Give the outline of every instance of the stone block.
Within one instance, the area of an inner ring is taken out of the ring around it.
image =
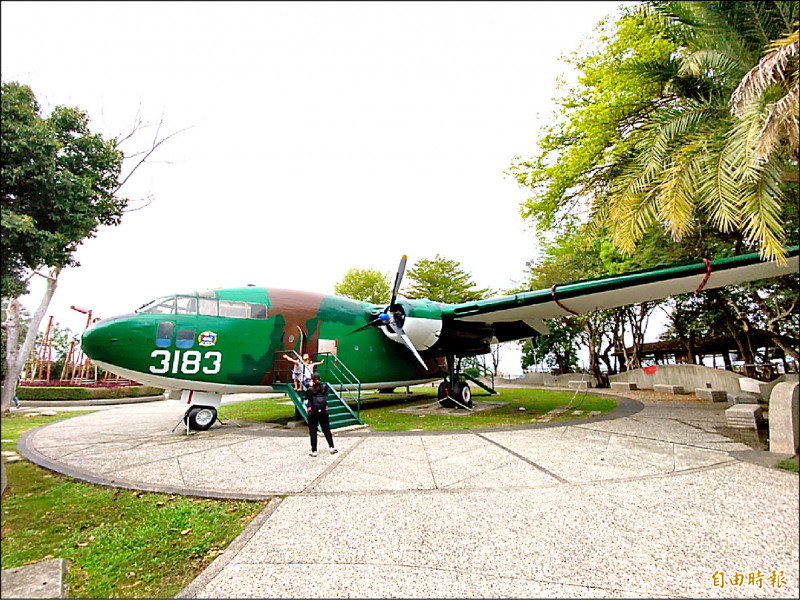
[[[762,418],[763,409],[758,405],[748,404],[739,404],[725,410],[727,426],[732,428],[749,429],[757,429],[759,422]]]
[[[584,380],[579,381],[569,381],[567,386],[571,389],[589,389],[589,382]]]
[[[657,392],[672,394],[684,394],[686,393],[682,385],[660,384],[654,384],[653,389],[656,393]]]
[[[769,385],[753,378],[745,377],[741,377],[739,380],[739,385],[742,392],[754,394],[762,398],[764,397],[762,393],[762,387]]]
[[[728,401],[734,405],[739,404],[759,404],[759,396],[753,394],[747,393],[736,393],[730,394],[729,392],[728,397]]]
[[[800,385],[796,382],[781,382],[774,387],[770,396],[769,405],[769,436],[770,440],[769,447],[770,452],[790,454],[797,454],[800,443],[800,420],[799,393]]]
[[[723,390],[707,388],[695,388],[695,395],[701,399],[716,402],[727,402],[727,392]]]
[[[61,559],[53,559],[2,571],[2,598],[62,598],[67,597],[66,580],[68,568],[68,561]]]
[[[636,382],[610,382],[611,389],[618,390],[638,390]]]

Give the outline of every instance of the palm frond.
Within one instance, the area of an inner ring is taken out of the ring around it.
[[[691,75],[695,77],[712,77],[717,78],[730,76],[735,77],[746,70],[748,65],[743,61],[717,49],[705,48],[691,53],[684,59],[678,72],[683,75]]]
[[[759,244],[762,258],[785,264],[786,256],[784,245],[786,236],[783,224],[783,196],[780,185],[782,181],[783,170],[780,161],[776,159],[772,159],[763,164],[759,171],[760,176],[755,186],[748,186],[743,205],[744,231],[747,240]]]
[[[798,157],[798,138],[800,138],[798,116],[800,89],[796,83],[778,102],[766,106],[767,115],[755,143],[755,157],[761,160],[765,160],[776,151],[778,146],[783,139],[787,140],[790,150],[794,156]]]
[[[712,224],[723,232],[730,232],[740,227],[741,223],[742,200],[741,193],[741,178],[737,177],[730,158],[726,153],[727,147],[714,155],[708,156],[708,171],[711,176],[707,179],[702,191],[703,205],[708,212]]]
[[[692,229],[694,222],[696,199],[695,195],[697,188],[697,173],[703,171],[698,169],[698,155],[704,150],[705,144],[700,140],[695,140],[685,145],[675,153],[673,164],[663,174],[661,182],[658,187],[657,205],[659,218],[665,225],[674,240],[678,241]]]
[[[795,73],[795,85],[796,83],[796,64],[793,68],[793,60],[798,54],[798,30],[775,41],[768,52],[761,59],[758,64],[748,71],[731,96],[731,108],[734,114],[741,116],[746,106],[760,96],[771,86],[778,83],[787,81],[791,73]]]

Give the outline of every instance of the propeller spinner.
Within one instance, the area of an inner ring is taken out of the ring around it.
[[[374,319],[365,325],[355,330],[354,333],[370,327],[378,326],[383,327],[391,333],[398,335],[406,346],[413,354],[423,367],[427,370],[428,368],[415,347],[403,329],[403,325],[405,321],[405,312],[402,306],[396,302],[400,286],[403,278],[407,260],[407,256],[403,255],[399,265],[394,284],[390,304]]]

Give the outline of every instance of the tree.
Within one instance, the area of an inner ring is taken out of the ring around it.
[[[458,303],[482,299],[489,294],[489,288],[477,288],[469,273],[464,270],[459,261],[450,260],[437,254],[434,259],[421,259],[408,271],[407,284],[404,295],[411,299],[425,298],[435,301],[446,303]]]
[[[607,234],[616,246],[630,254],[650,229],[661,226],[677,241],[706,224],[743,241],[737,244],[758,247],[765,258],[783,260],[785,244],[792,239],[792,229],[786,227],[788,205],[797,204],[797,186],[786,173],[796,173],[797,159],[780,147],[759,157],[752,151],[754,132],[762,130],[769,111],[761,110],[761,121],[739,119],[729,110],[733,92],[762,55],[768,43],[796,25],[798,11],[796,2],[653,2],[626,10],[615,24],[602,24],[598,48],[572,60],[581,73],[578,82],[560,102],[560,112],[541,140],[539,155],[529,160],[516,159],[511,170],[521,184],[532,187],[536,195],[523,205],[523,214],[539,227],[576,217],[576,209],[589,207],[593,235]],[[763,65],[765,70],[783,62],[777,56]],[[789,90],[782,105],[790,105],[792,96]],[[761,94],[765,108],[769,103],[768,94]]]
[[[547,320],[550,333],[535,340],[528,338],[522,344],[523,357],[522,362],[523,369],[543,363],[549,367],[556,374],[562,374],[572,372],[578,363],[577,342],[580,326],[574,319],[560,318]]]
[[[6,298],[17,297],[26,292],[29,279],[26,275],[44,266],[60,269],[74,264],[73,254],[82,241],[94,235],[100,225],[118,225],[127,201],[115,195],[124,156],[113,140],[106,140],[89,132],[87,115],[77,108],[57,107],[48,118],[41,117],[39,105],[29,87],[15,82],[2,83],[2,153],[3,157],[0,196],[2,203],[2,296]]]
[[[375,304],[388,304],[391,299],[391,284],[388,275],[372,269],[350,268],[339,283],[335,284],[334,291],[338,295]]]
[[[27,310],[21,306],[18,317],[19,334],[23,339],[27,334],[31,317]],[[5,350],[7,345],[7,336],[6,327],[3,326],[1,332],[0,352],[2,352],[2,360],[0,360],[0,379],[5,380],[6,370]],[[6,323],[8,319],[7,315],[7,311],[9,307],[9,300],[3,298],[1,302],[2,306],[0,321],[2,323]]]
[[[785,187],[786,173],[797,171],[797,160],[785,152],[756,152],[754,137],[765,128],[766,111],[753,102],[740,111],[746,118],[737,118],[729,109],[735,90],[771,39],[786,31],[797,12],[796,2],[652,2],[654,7],[670,18],[670,26],[681,39],[677,75],[683,85],[667,87],[663,99],[670,102],[654,110],[644,124],[629,135],[633,143],[606,195],[594,199],[593,216],[596,226],[609,228],[616,245],[630,252],[648,228],[662,223],[677,241],[704,219],[722,232],[738,232],[751,247],[758,247],[764,259],[783,261],[789,235],[785,227],[785,206],[790,198],[796,203],[797,190]]]
[[[5,358],[6,368],[1,406],[3,414],[8,411],[15,393],[18,377],[33,347],[39,327],[55,291],[59,274],[64,267],[78,266],[72,255],[83,241],[94,236],[100,226],[119,224],[128,201],[119,195],[120,188],[160,145],[176,133],[160,138],[158,132],[149,150],[142,153],[126,176],[122,176],[124,156],[117,138],[105,139],[89,130],[89,116],[79,109],[57,106],[48,117],[42,116],[39,104],[30,88],[15,82],[2,83],[2,169],[0,185],[0,200],[2,204],[2,298],[9,300],[3,327],[6,333]],[[18,297],[26,292],[30,280],[35,274],[47,280],[46,291],[30,322],[27,334],[23,335],[20,323],[21,305]]]

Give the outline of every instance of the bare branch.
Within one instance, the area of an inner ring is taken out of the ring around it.
[[[134,120],[134,124],[132,128],[129,133],[125,134],[121,134],[117,136],[117,146],[134,136],[142,127],[141,110],[141,103],[140,103]]]
[[[194,126],[190,126],[172,133],[161,139],[155,138],[151,147],[141,159],[136,164],[114,190],[113,193],[116,194],[126,183],[138,168],[147,161],[147,158],[153,154],[163,143],[180,133],[192,128]],[[158,131],[160,131],[161,124],[159,124]]]
[[[152,194],[147,197],[134,201],[137,202],[145,202],[143,205],[135,208],[126,208],[123,212],[125,213],[134,212],[145,208],[151,204],[155,199],[155,198]]]

